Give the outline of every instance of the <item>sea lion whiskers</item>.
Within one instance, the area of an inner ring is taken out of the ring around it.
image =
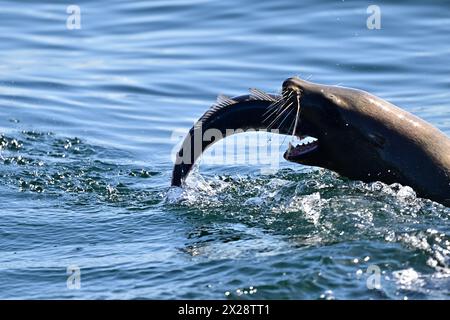
[[[269,131],[272,127],[281,116],[292,106],[294,102],[291,102],[290,104],[285,107],[284,108],[276,117],[267,127],[267,128]]]
[[[294,128],[292,134],[292,136],[295,136],[295,134],[299,120],[300,112],[300,92],[296,92],[297,106],[297,112],[295,117],[295,121]]]
[[[282,121],[280,123],[278,127],[282,127],[281,126],[284,122],[295,109],[292,108],[286,115]],[[294,125],[295,120],[295,118],[292,122],[291,127],[290,125],[289,131],[291,130],[293,123]]]
[[[287,93],[283,93],[281,97],[279,102],[282,102],[282,104],[275,108],[275,106],[269,106],[268,109],[263,115],[264,116],[268,113],[266,112],[273,111],[263,119],[263,123],[267,122],[271,117],[275,115],[279,112],[285,108],[285,104],[289,101],[290,95],[292,95],[292,92],[289,92],[289,94],[287,97],[283,95]],[[271,110],[271,108],[274,108],[274,110]]]
[[[268,111],[263,114],[265,114],[269,111],[271,110],[278,105],[283,102],[283,103],[287,101],[289,97],[290,96],[286,96],[286,94],[292,94],[289,92],[281,92],[277,101],[276,101],[272,104],[267,107],[267,109]]]
[[[282,95],[280,95],[279,99],[267,107],[267,110],[263,113],[263,117],[265,117],[266,117],[263,122],[267,121],[275,112],[281,108],[286,101],[286,98]],[[266,116],[269,112],[271,114],[267,116],[267,117]]]
[[[262,121],[264,122],[268,120],[278,109],[279,111],[280,105],[282,106],[285,102],[284,98],[283,97],[279,97],[281,98],[267,107],[266,111],[261,115],[266,118]]]
[[[283,96],[287,95],[288,99],[286,99],[286,103],[290,101],[290,98],[294,93],[295,95],[292,100],[290,104],[284,107],[277,116],[272,122],[269,126],[268,129],[270,129],[275,122],[283,115],[283,113],[287,112],[287,113],[284,119],[279,123],[278,128],[282,127],[281,126],[287,118],[292,112],[292,111],[296,109],[297,110],[296,115],[293,119],[292,123],[289,129],[289,133],[291,131],[292,125],[293,127],[292,136],[295,136],[295,133],[299,122],[300,110],[300,99],[301,91],[297,90],[285,90],[287,91],[283,92]],[[295,103],[297,108],[293,108],[288,112],[286,111]]]

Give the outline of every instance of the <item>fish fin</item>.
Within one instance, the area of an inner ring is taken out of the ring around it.
[[[214,107],[222,107],[230,105],[237,103],[238,102],[224,95],[220,94],[218,96],[214,105]]]
[[[250,88],[250,94],[253,99],[258,100],[268,101],[275,102],[278,100],[267,93],[266,93],[261,90],[254,88]]]
[[[195,126],[196,128],[200,126],[202,122],[207,121],[211,115],[215,114],[220,109],[237,103],[238,102],[224,95],[220,94],[217,98],[215,103],[207,110],[199,120]]]

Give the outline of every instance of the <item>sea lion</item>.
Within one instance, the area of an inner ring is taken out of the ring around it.
[[[425,121],[388,102],[365,91],[337,86],[322,85],[295,78],[290,78],[283,82],[282,95],[270,95],[254,89],[250,95],[221,100],[203,115],[187,136],[177,158],[172,177],[172,185],[179,186],[201,153],[215,141],[204,141],[195,148],[192,142],[196,130],[201,132],[213,128],[225,133],[227,129],[247,128],[260,129],[276,128],[280,134],[293,134],[302,140],[306,137],[316,138],[313,142],[299,144],[295,147],[291,145],[284,155],[285,159],[292,162],[329,169],[351,179],[367,182],[379,181],[389,184],[398,183],[412,187],[419,196],[450,206],[450,140],[444,133]],[[183,149],[190,151],[190,156],[183,158]]]

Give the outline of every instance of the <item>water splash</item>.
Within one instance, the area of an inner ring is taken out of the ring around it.
[[[350,243],[354,241],[373,241],[400,246],[399,250],[416,251],[423,257],[423,264],[408,268],[408,262],[399,265],[407,268],[397,269],[392,265],[375,261],[392,272],[392,277],[386,277],[384,281],[392,282],[398,291],[392,293],[393,297],[400,293],[406,296],[416,296],[427,290],[440,295],[447,282],[450,253],[449,229],[441,222],[448,220],[450,209],[428,200],[417,198],[415,193],[410,187],[397,184],[388,185],[378,182],[368,184],[341,178],[336,174],[326,170],[315,170],[305,173],[299,173],[293,170],[287,169],[271,176],[227,176],[203,177],[197,171],[191,177],[185,188],[176,190],[176,200],[169,205],[185,207],[191,214],[206,219],[212,223],[222,221],[238,221],[250,228],[241,236],[245,238],[252,229],[263,230],[264,236],[252,238],[246,243],[244,252],[258,251],[256,240],[267,239],[267,233],[278,240],[271,240],[278,248],[278,253],[291,250],[295,247],[327,246],[339,243]],[[194,245],[196,258],[216,259],[242,256],[242,252],[238,254],[235,245],[230,247],[230,252],[220,243],[204,243],[200,238]],[[370,264],[367,253],[361,259],[364,264]],[[417,275],[416,280],[408,282],[408,275]],[[440,221],[439,232],[433,226]],[[233,232],[237,232],[234,227],[229,227]],[[323,294],[325,298],[335,296]],[[422,270],[431,267],[431,271]],[[271,247],[265,243],[266,249]],[[409,270],[405,274],[402,270]]]

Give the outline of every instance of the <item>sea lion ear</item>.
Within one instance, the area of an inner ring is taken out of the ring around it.
[[[277,100],[276,98],[267,93],[255,88],[251,88],[249,89],[250,93],[250,98],[254,100],[260,100],[265,101],[276,102]]]

